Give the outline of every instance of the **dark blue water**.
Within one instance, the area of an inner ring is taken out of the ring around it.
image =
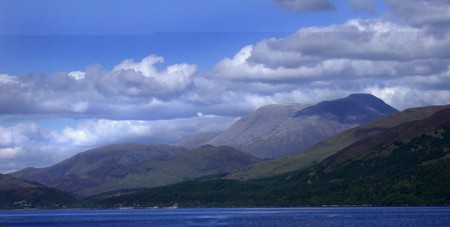
[[[199,209],[149,209],[127,210],[32,210],[0,211],[0,225],[5,227],[14,226],[93,226],[97,227],[108,226],[259,226],[381,226],[450,226],[450,207],[331,207],[320,207],[316,208],[221,208]]]

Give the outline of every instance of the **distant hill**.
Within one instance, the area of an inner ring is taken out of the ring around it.
[[[230,179],[245,180],[253,179],[272,176],[284,173],[303,169],[319,162],[361,139],[371,135],[389,130],[391,128],[407,122],[411,122],[425,119],[442,110],[450,108],[450,104],[446,106],[433,106],[413,108],[405,110],[401,112],[389,115],[376,120],[364,125],[349,129],[316,144],[304,152],[282,157],[274,160],[270,160],[258,163],[247,167],[229,175],[226,178]]]
[[[10,175],[0,174],[0,209],[10,209],[33,208],[44,208],[49,209],[70,207],[78,201],[71,195],[55,189],[49,188],[43,185],[37,183],[24,180]]]
[[[394,115],[390,117],[399,121],[389,121],[385,119],[378,124],[389,128],[366,136],[340,150],[321,162],[304,169],[260,179],[244,181],[221,179],[202,181],[190,181],[170,186],[148,189],[142,192],[103,200],[98,202],[98,206],[109,207],[119,204],[127,205],[136,204],[143,206],[164,206],[176,203],[182,207],[223,206],[247,206],[354,205],[437,205],[450,204],[450,105],[436,112],[434,107],[408,110],[406,115]],[[430,109],[433,109],[431,116],[418,120],[411,120],[419,116],[424,116],[429,114]]]
[[[151,187],[167,185],[191,179],[213,175],[223,175],[237,170],[243,167],[261,161],[248,154],[236,150],[230,147],[221,147],[205,146],[189,151],[185,148],[166,145],[121,144],[119,145],[111,145],[87,151],[79,154],[53,166],[39,169],[29,168],[13,173],[13,175],[38,182],[68,192],[83,196],[90,196],[96,194],[125,189],[132,189],[144,187]]]
[[[193,147],[208,144],[218,146],[222,145],[231,146],[260,158],[267,158],[271,159],[287,155],[301,152],[318,142],[345,130],[368,122],[389,114],[399,112],[373,95],[363,94],[354,94],[345,98],[329,101],[325,101],[315,105],[309,106],[305,106],[298,104],[276,105],[271,105],[262,107],[239,120],[227,130],[214,136],[210,134],[211,138],[207,137],[199,137],[202,139],[191,139],[180,143],[180,145]],[[193,143],[197,140],[198,144]]]

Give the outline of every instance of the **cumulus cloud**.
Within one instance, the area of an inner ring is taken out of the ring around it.
[[[301,12],[316,11],[329,10],[333,10],[337,8],[328,0],[274,0],[277,5],[283,9],[286,10],[294,12]]]
[[[184,89],[191,83],[192,79],[192,75],[197,71],[197,67],[195,65],[183,64],[177,64],[168,66],[166,70],[160,72],[153,66],[157,63],[163,63],[165,60],[161,57],[152,55],[147,57],[136,63],[130,59],[124,61],[118,65],[114,67],[113,72],[118,73],[130,70],[135,73],[138,73],[142,76],[152,79],[159,84],[157,85],[168,90],[180,90]]]
[[[386,3],[392,8],[394,15],[403,21],[413,26],[417,27],[421,27],[439,29],[448,29],[450,26],[450,1],[446,0],[404,0],[400,1],[394,0],[385,0]]]
[[[309,79],[316,80],[322,77],[337,75],[350,72],[354,76],[364,76],[371,75],[378,76],[396,74],[395,66],[399,67],[412,61],[419,62],[437,58],[446,60],[450,55],[446,50],[450,48],[450,43],[447,42],[449,35],[436,37],[417,28],[403,27],[389,22],[376,20],[351,20],[345,23],[318,28],[305,28],[286,38],[264,40],[253,46],[246,46],[232,58],[227,58],[218,63],[214,69],[216,76],[238,80],[253,79],[260,80],[264,79],[281,82],[294,79]],[[426,64],[420,69],[427,71],[435,69],[442,70],[442,66],[447,64]]]
[[[372,14],[376,13],[376,6],[373,0],[350,0],[350,4],[351,8],[355,11],[360,11]]]
[[[169,105],[161,105],[160,99],[176,108],[171,100],[191,89],[193,76],[197,73],[197,67],[186,63],[170,65],[164,70],[156,69],[155,64],[162,62],[164,58],[152,55],[137,62],[126,60],[114,67],[112,71],[106,72],[97,67],[88,67],[85,72],[77,71],[66,73],[59,73],[53,76],[42,76],[38,75],[24,76],[13,76],[4,74],[0,74],[0,114],[25,114],[29,115],[50,114],[69,117],[89,117],[121,119],[125,118],[140,119],[157,119],[163,117],[152,114],[156,108],[167,109]],[[168,117],[173,117],[177,115],[174,110],[166,111]],[[194,115],[195,111],[183,114]]]
[[[13,84],[18,83],[16,77],[5,74],[0,74],[0,84]]]
[[[33,165],[39,165],[43,163],[51,163],[55,161],[54,158],[58,156],[57,152],[50,151],[48,148],[52,146],[51,143],[53,135],[50,130],[48,130],[41,128],[35,124],[19,124],[11,127],[0,127],[0,172],[7,172]]]
[[[264,40],[254,45],[250,45],[243,48],[233,57],[224,59],[217,64],[208,76],[211,81],[228,81],[235,92],[240,92],[244,98],[247,90],[262,97],[269,94],[264,100],[277,101],[274,97],[280,94],[297,94],[307,91],[310,96],[315,97],[319,94],[330,94],[319,96],[330,99],[342,89],[348,92],[356,92],[375,91],[397,108],[402,109],[418,105],[408,101],[407,93],[411,95],[426,92],[439,94],[440,99],[434,99],[430,96],[424,96],[419,103],[439,104],[450,102],[450,98],[446,98],[445,94],[448,89],[448,76],[450,61],[450,54],[446,50],[450,49],[450,32],[443,32],[438,35],[425,29],[401,25],[378,19],[365,20],[353,19],[345,23],[321,27],[303,28],[286,38]],[[298,94],[296,102],[309,103],[312,99]],[[383,92],[399,94],[397,98],[383,94]],[[419,92],[410,91],[405,92],[406,87]],[[330,88],[335,92],[328,92]],[[385,88],[396,88],[390,90]]]
[[[7,159],[12,158],[18,154],[21,150],[20,148],[16,147],[12,148],[0,148],[0,159]]]

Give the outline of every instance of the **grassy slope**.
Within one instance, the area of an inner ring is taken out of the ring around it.
[[[337,135],[333,136],[328,139],[318,143],[306,151],[301,153],[287,156],[276,159],[258,163],[244,168],[234,173],[227,176],[226,179],[247,180],[273,176],[297,170],[301,170],[321,161],[359,140],[366,137],[383,131],[387,129],[401,124],[407,122],[425,119],[440,110],[450,107],[449,105],[445,106],[433,106],[408,109],[399,113],[393,114],[374,121],[368,124],[347,130]]]

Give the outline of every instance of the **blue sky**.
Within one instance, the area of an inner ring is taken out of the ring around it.
[[[119,0],[103,1],[5,0],[1,0],[0,13],[0,67],[3,73],[22,75],[33,73],[53,74],[59,71],[84,70],[88,65],[96,63],[108,68],[127,58],[141,59],[150,53],[165,56],[166,63],[177,62],[194,62],[206,71],[225,56],[231,56],[243,46],[255,43],[266,38],[283,38],[302,27],[319,26],[343,22],[354,16],[365,18],[383,13],[384,4],[379,1],[377,6],[380,10],[373,14],[353,10],[347,1],[337,1],[338,10],[314,11],[300,14],[280,10],[272,0],[227,1],[223,0],[195,0],[191,1],[179,0],[155,0],[149,1],[135,0],[129,1]]]
[[[332,1],[336,6],[337,10],[317,10],[305,11],[302,15],[282,10],[276,6],[276,1],[268,0],[249,0],[245,1],[229,0],[194,0],[190,1],[180,0],[154,0],[148,1],[138,0],[78,1],[62,0],[58,1],[50,0],[2,0],[1,34],[12,35],[149,35],[157,32],[292,32],[303,26],[316,26],[342,22],[349,18],[351,12],[358,14],[349,5],[348,1]],[[382,8],[383,4],[379,2],[376,7]],[[357,16],[367,16],[362,13]]]
[[[66,0],[0,0],[0,172],[7,172],[30,166],[39,167],[50,165],[86,149],[112,143],[132,142],[149,143],[174,143],[197,132],[224,130],[240,117],[264,105],[275,103],[298,103],[307,104],[346,96],[351,93],[372,93],[400,110],[410,107],[450,103],[450,55],[446,50],[450,49],[450,2],[445,0],[248,0],[149,0],[70,1]]]
[[[265,37],[283,37],[288,33],[268,32],[191,32],[156,32],[150,35],[101,35],[89,36],[81,35],[21,36],[4,36],[0,38],[2,44],[0,56],[0,68],[4,69],[4,73],[19,75],[26,75],[32,73],[54,74],[58,72],[84,70],[88,65],[98,64],[105,68],[110,68],[127,58],[141,59],[151,54],[165,56],[165,62],[161,66],[182,62],[190,62],[198,64],[201,70],[207,70],[224,57],[232,55],[238,51],[243,46],[254,43]]]

